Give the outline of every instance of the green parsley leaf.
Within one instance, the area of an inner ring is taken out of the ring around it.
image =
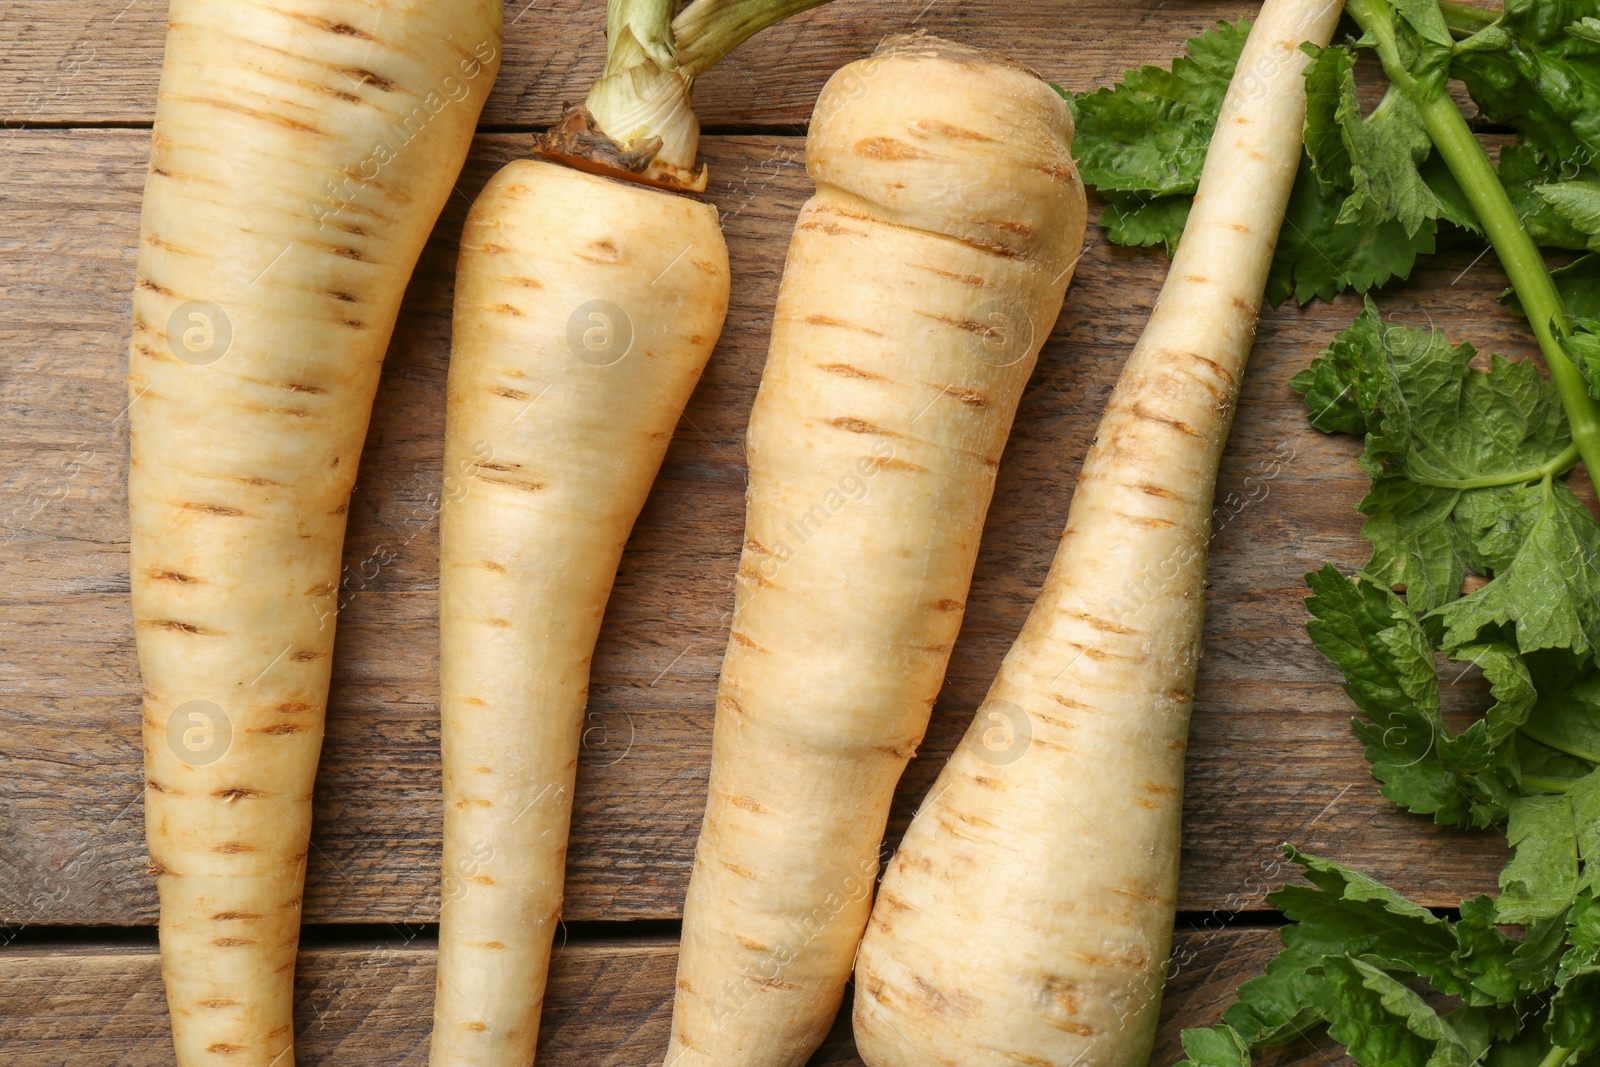
[[[1531,363],[1514,363],[1495,357],[1486,373],[1470,366],[1476,352],[1468,345],[1451,347],[1442,335],[1387,324],[1369,300],[1362,314],[1290,386],[1305,394],[1318,429],[1365,432],[1367,447],[1359,463],[1374,478],[1371,490],[1358,508],[1369,517],[1362,531],[1375,548],[1366,572],[1392,587],[1404,587],[1411,609],[1426,613],[1455,598],[1468,569],[1508,565],[1521,543],[1501,536],[1507,502],[1500,497],[1536,476],[1529,474],[1561,454],[1571,441],[1558,396]],[[1462,633],[1453,644],[1477,643],[1475,633]]]
[[[1457,1033],[1414,991],[1383,970],[1358,958],[1330,956],[1323,961],[1335,1007],[1330,1013],[1329,1034],[1347,1046],[1353,1060],[1368,1067],[1467,1067],[1476,1059]]]
[[[1192,205],[1192,196],[1179,195],[1144,198],[1136,194],[1108,194],[1106,207],[1099,219],[1109,241],[1119,245],[1140,247],[1162,244],[1170,256],[1175,250]]]
[[[1183,1031],[1181,1038],[1187,1058],[1178,1062],[1177,1067],[1250,1067],[1251,1060],[1248,1047],[1239,1034],[1226,1024],[1220,1024],[1214,1027],[1205,1029],[1191,1029]]]
[[[1556,215],[1586,237],[1586,247],[1590,250],[1600,250],[1600,182],[1574,180],[1537,186],[1535,192],[1550,205]]]
[[[1600,154],[1600,51],[1584,18],[1600,14],[1594,0],[1509,0],[1502,19],[1457,45],[1449,72],[1464,81],[1474,100],[1489,119],[1514,126],[1528,145],[1552,160],[1588,162]]]
[[[1221,21],[1216,28],[1186,42],[1187,55],[1175,59],[1170,70],[1150,65],[1126,73],[1120,83],[1078,96],[1074,102],[1076,128],[1072,150],[1083,181],[1102,190],[1140,193],[1150,196],[1194,193],[1226,90],[1244,45],[1249,23],[1243,20],[1236,25]]]

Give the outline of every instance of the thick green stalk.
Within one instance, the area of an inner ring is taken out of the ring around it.
[[[1526,312],[1564,406],[1574,443],[1585,463],[1591,482],[1600,478],[1600,416],[1583,377],[1565,353],[1560,341],[1571,334],[1572,324],[1540,252],[1525,229],[1484,150],[1452,99],[1444,91],[1426,92],[1411,75],[1400,56],[1388,0],[1349,0],[1345,8],[1373,40],[1389,80],[1413,98],[1435,147],[1467,197],[1498,256]]]
[[[1499,10],[1480,7],[1474,4],[1455,2],[1455,0],[1440,0],[1439,7],[1451,32],[1463,37],[1470,36],[1498,19],[1501,13]]]
[[[673,22],[680,66],[692,79],[707,70],[750,36],[791,16],[820,5],[828,0],[694,0]]]
[[[1574,1056],[1574,1050],[1554,1045],[1537,1067],[1563,1067]]]

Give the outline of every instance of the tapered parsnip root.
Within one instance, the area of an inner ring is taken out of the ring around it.
[[[1069,156],[1071,113],[1046,83],[1012,63],[935,38],[897,38],[833,76],[819,99],[807,143],[807,166],[818,187],[796,224],[775,316],[770,351],[750,423],[748,513],[731,633],[718,696],[709,800],[686,906],[669,1064],[762,1067],[803,1064],[834,1018],[867,913],[891,791],[923,733],[958,631],[996,470],[1020,394],[1058,313],[1083,238],[1085,199]]]
[[[461,164],[498,64],[501,10],[494,0],[441,0],[375,5],[347,0],[173,0],[143,210],[129,367],[132,598],[142,679],[148,847],[161,898],[161,951],[179,1065],[291,1067],[293,977],[311,807],[341,590],[341,552],[346,512],[379,372],[406,282]]]
[[[722,328],[730,288],[727,256],[714,208],[679,195],[593,176],[548,162],[520,161],[506,166],[483,191],[465,225],[458,271],[449,395],[441,568],[443,757],[445,814],[444,889],[432,1064],[522,1066],[532,1062],[552,938],[561,908],[568,826],[592,653],[621,553],[678,421]]]
[[[1200,635],[1212,489],[1254,331],[1275,239],[1299,160],[1304,103],[1302,41],[1327,42],[1339,13],[1330,0],[1267,0],[1228,92],[1189,222],[1149,323],[1122,372],[1080,476],[1065,532],[1046,584],[967,736],[934,785],[885,876],[858,959],[854,1019],[859,1052],[871,1067],[1135,1067],[1149,1056],[1175,911],[1183,763]]]

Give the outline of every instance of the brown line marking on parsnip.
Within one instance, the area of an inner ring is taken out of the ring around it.
[[[221,912],[212,916],[213,921],[250,921],[259,920],[264,917],[256,913],[241,912]]]
[[[145,784],[147,789],[159,793],[168,793],[169,790],[153,779],[146,778]]]
[[[544,286],[542,282],[532,278],[514,278],[510,280],[512,284],[520,287],[532,289],[542,289]]]
[[[1245,315],[1254,316],[1258,310],[1247,302],[1237,297],[1233,297],[1230,302],[1234,308]]]
[[[140,278],[137,283],[137,287],[158,293],[160,295],[176,298],[176,294],[170,290],[146,278]]]
[[[1180,496],[1161,486],[1148,483],[1138,483],[1134,487],[1149,495],[1171,499],[1182,499]]]
[[[360,262],[366,262],[365,256],[358,250],[349,246],[333,245],[322,245],[323,250],[334,255]],[[364,233],[358,233],[357,236],[364,236]]]
[[[737,573],[738,577],[745,579],[748,583],[758,588],[766,588],[771,587],[775,584],[760,573],[758,568],[748,565],[738,567]]]
[[[743,795],[733,794],[726,795],[727,802],[735,807],[757,814],[769,814],[769,810],[752,798]]]
[[[283,383],[281,387],[293,392],[304,393],[314,395],[321,395],[326,393],[325,389],[319,386],[301,383]]]
[[[257,847],[244,842],[228,842],[214,847],[210,851],[228,855],[250,853],[260,851]]]
[[[274,710],[281,713],[295,713],[311,711],[315,709],[315,705],[311,703],[299,701],[280,703]]]
[[[390,80],[360,67],[336,67],[339,73],[355,82],[373,86],[374,90],[380,90],[386,93],[392,93],[400,87]]]
[[[487,875],[475,875],[466,880],[484,886],[492,886],[496,884],[494,879]]]
[[[1193,693],[1183,689],[1176,689],[1168,691],[1166,695],[1171,699],[1179,703],[1186,703],[1192,700]]]
[[[1036,230],[1024,223],[1007,220],[991,220],[988,225],[1014,233],[1026,239],[1034,237]]]
[[[740,631],[734,630],[731,634],[732,639],[741,646],[754,650],[761,651],[761,647],[752,639],[747,635]]]
[[[285,483],[278,482],[273,480],[259,477],[237,478],[237,480],[243,484],[249,485],[262,488],[286,488]]]
[[[302,650],[292,653],[289,658],[293,661],[302,662],[307,662],[326,657],[329,653],[312,650]]]
[[[915,313],[925,318],[931,319],[973,334],[986,337],[992,334],[996,327],[977,322],[969,319],[957,319],[942,315],[919,310]]]
[[[529,492],[542,492],[546,487],[543,483],[524,481],[506,478],[489,477],[480,473],[475,475],[479,480],[487,483],[503,485]]]
[[[151,570],[146,572],[151,579],[158,581],[168,581],[183,584],[193,584],[200,580],[187,575],[173,571]]]
[[[488,391],[495,395],[508,399],[517,400],[527,400],[530,396],[525,392],[505,386],[488,386]],[[510,468],[484,463],[478,464],[479,469],[506,470]]]
[[[216,999],[208,999],[197,1001],[197,1004],[201,1007],[211,1009],[217,1009],[235,1006],[240,1002],[235,1000],[226,998],[218,998]]]
[[[937,611],[944,612],[959,611],[964,610],[964,602],[955,600],[950,598],[943,598],[930,604],[929,607]]]
[[[226,1055],[245,1050],[245,1046],[235,1045],[223,1042],[218,1042],[208,1046],[207,1051],[213,1054],[222,1055]]]
[[[830,222],[821,222],[808,220],[797,224],[795,230],[813,230],[832,236],[850,235],[855,236],[866,236],[862,231],[843,226]]]
[[[822,314],[807,315],[803,320],[808,325],[846,329],[879,337],[884,336],[881,332],[860,324]]]
[[[890,379],[872,372],[866,371],[845,363],[830,363],[820,365],[816,368],[824,372],[844,377],[867,380],[884,381],[889,381]]]
[[[746,714],[746,710],[738,700],[730,695],[718,695],[717,702],[726,706],[736,714],[742,716]]]
[[[466,1022],[462,1024],[462,1028],[470,1032],[486,1032],[489,1028],[489,1024],[479,1021]]]
[[[243,787],[230,787],[211,792],[212,797],[230,802],[237,799],[251,799],[261,797],[265,795],[262,791]]]
[[[524,317],[524,312],[517,308],[507,303],[495,304],[489,309],[499,314],[504,314],[519,317]]]
[[[977,391],[953,385],[945,385],[940,390],[943,394],[952,397],[962,404],[974,408],[986,408],[989,404],[989,399],[983,394]]]
[[[861,419],[847,416],[826,420],[828,424],[845,431],[858,434],[867,434],[898,438],[902,435]]]
[[[464,798],[456,802],[456,806],[458,810],[465,810],[473,806],[484,807],[492,807],[492,802],[484,798]]]
[[[986,143],[997,143],[995,139],[979,132],[933,119],[920,119],[908,124],[907,130],[914,135],[925,138],[936,136],[940,136],[954,140],[963,140]]]
[[[872,463],[874,470],[891,471],[897,471],[913,473],[928,473],[928,468],[912,462],[892,457],[879,458],[873,456]]]
[[[1027,253],[1010,249],[1003,246],[960,237],[954,237],[959,243],[983,252],[1002,258],[1014,260],[1023,260],[1028,258]]]
[[[1115,516],[1130,523],[1154,529],[1167,529],[1176,527],[1176,523],[1162,518],[1147,516],[1132,515],[1121,512],[1112,512]]]
[[[768,946],[756,940],[735,932],[734,937],[746,950],[754,952],[765,952],[769,950]],[[687,989],[687,983],[682,983],[683,987]]]
[[[283,723],[266,727],[254,728],[247,732],[256,733],[272,736],[285,736],[303,731],[309,727],[302,724],[290,723]]]
[[[360,330],[367,328],[367,324],[359,320],[349,318],[340,320],[340,325],[350,328]]]
[[[744,542],[743,547],[751,551],[760,553],[764,555],[772,555],[771,551],[755,539],[747,538]]]
[[[271,973],[277,974],[292,970],[295,966],[296,960],[292,958],[286,962],[273,969]]]
[[[1068,616],[1078,618],[1092,628],[1100,631],[1125,635],[1137,633],[1138,631],[1121,626],[1112,622],[1084,612],[1069,609],[1061,612]]]
[[[487,702],[482,699],[475,696],[460,697],[460,702],[467,705],[480,707],[487,706]]]
[[[896,162],[922,158],[925,154],[914,146],[895,138],[884,136],[859,139],[854,146],[855,153],[867,159]]]
[[[503,942],[493,940],[489,941],[472,942],[479,947],[490,950],[503,950],[507,947]]]
[[[143,620],[138,624],[150,629],[163,629],[198,636],[220,636],[220,632],[208,630],[193,624],[175,620]]]
[[[231,937],[214,938],[210,943],[214,946],[221,947],[245,947],[259,943],[258,939]]]
[[[239,114],[286,128],[294,131],[326,136],[326,131],[289,117],[253,108],[231,101],[216,98],[170,95],[162,94],[163,98],[210,107]]]
[[[289,17],[303,22],[316,28],[339,35],[354,37],[358,39],[370,41],[375,39],[369,34],[344,22],[335,22],[302,12],[291,11]]]
[[[1191,352],[1171,353],[1177,356],[1185,356],[1208,366],[1228,385],[1236,384],[1236,380],[1233,374],[1220,364],[1213,360],[1200,354]]]
[[[508,619],[497,617],[489,617],[484,619],[487,624],[496,628],[511,628],[512,624]]]
[[[153,234],[145,234],[143,239],[148,245],[176,254],[194,257],[195,253],[168,242]],[[135,325],[137,329],[142,323],[136,321]]]
[[[755,879],[754,873],[748,869],[739,865],[726,860],[721,860],[718,864],[738,877],[749,879]]]
[[[1166,425],[1188,436],[1200,439],[1201,435],[1180,420],[1166,417],[1152,413],[1146,409],[1142,401],[1134,404],[1131,410],[1132,414],[1139,419]]]
[[[958,273],[921,263],[915,263],[911,266],[957,281],[974,288],[980,288],[986,286],[987,282],[982,276]]]
[[[1051,693],[1050,698],[1057,703],[1065,707],[1080,710],[1092,711],[1097,710],[1093,706],[1059,694]]]

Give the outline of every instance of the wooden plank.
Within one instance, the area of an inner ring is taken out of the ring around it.
[[[136,673],[126,595],[124,355],[137,214],[148,133],[121,130],[23,132],[0,157],[0,346],[9,372],[0,379],[0,755],[0,919],[13,923],[136,924],[155,920],[154,882],[145,874]],[[1286,839],[1346,861],[1437,906],[1491,888],[1505,849],[1495,835],[1441,831],[1380,798],[1346,724],[1352,708],[1304,634],[1301,575],[1330,558],[1351,570],[1365,559],[1353,507],[1362,492],[1353,443],[1311,433],[1286,380],[1355,315],[1355,300],[1268,313],[1221,475],[1209,614],[1192,741],[1180,907],[1190,911],[1262,907],[1251,873]],[[703,803],[713,697],[742,526],[742,441],[792,217],[807,192],[797,137],[708,137],[713,199],[724,212],[736,284],[726,332],[682,424],[625,557],[597,655],[573,833],[567,917],[574,920],[677,917]],[[308,922],[430,921],[437,915],[439,827],[435,654],[436,502],[454,244],[468,198],[526,138],[483,136],[410,289],[377,404],[349,527],[347,579],[306,902]],[[1093,226],[1089,250],[1024,401],[1000,474],[965,624],[927,740],[903,783],[890,834],[896,836],[963,730],[1041,584],[1063,522],[1076,470],[1123,357],[1137,335],[1166,267],[1162,255],[1109,248]],[[1384,302],[1398,321],[1447,323],[1452,337],[1517,356],[1532,351],[1524,327],[1494,302],[1505,280],[1479,245],[1445,253]],[[1467,677],[1449,689],[1457,704],[1484,703],[1481,682]]]
[[[173,1063],[157,959],[153,948],[10,950],[0,956],[0,1050],[12,1067],[56,1067],[114,1063],[121,1067],[168,1067]],[[297,976],[296,1057],[300,1066],[383,1067],[426,1064],[434,978],[434,945],[421,937],[381,944],[302,950]],[[555,953],[537,1057],[540,1067],[656,1067],[667,1044],[676,961],[674,940],[574,944]],[[1166,1065],[1182,1057],[1177,1035],[1183,1027],[1212,1024],[1242,981],[1260,973],[1278,946],[1274,930],[1225,929],[1179,933],[1153,1064]],[[811,1067],[861,1067],[849,1033],[847,1006],[822,1049],[810,1060]],[[1276,1064],[1344,1066],[1336,1045],[1293,1045]]]
[[[1052,0],[836,0],[833,4],[801,15],[747,43],[696,83],[697,110],[706,125],[794,124],[806,121],[821,85],[840,66],[871,51],[885,35],[919,29],[1007,53],[1068,88],[1078,90],[1113,80],[1129,65],[1166,59],[1180,48],[1182,41],[1224,19],[1252,13],[1260,5],[1243,0],[1194,0],[1177,7],[1152,0],[1081,0],[1065,10]],[[0,119],[8,128],[27,123],[81,124],[90,121],[149,121],[153,115],[166,20],[164,0],[0,0],[7,42],[0,58]],[[603,5],[592,0],[519,0],[507,4],[502,69],[482,121],[490,125],[548,126],[566,102],[580,102],[604,62]]]

